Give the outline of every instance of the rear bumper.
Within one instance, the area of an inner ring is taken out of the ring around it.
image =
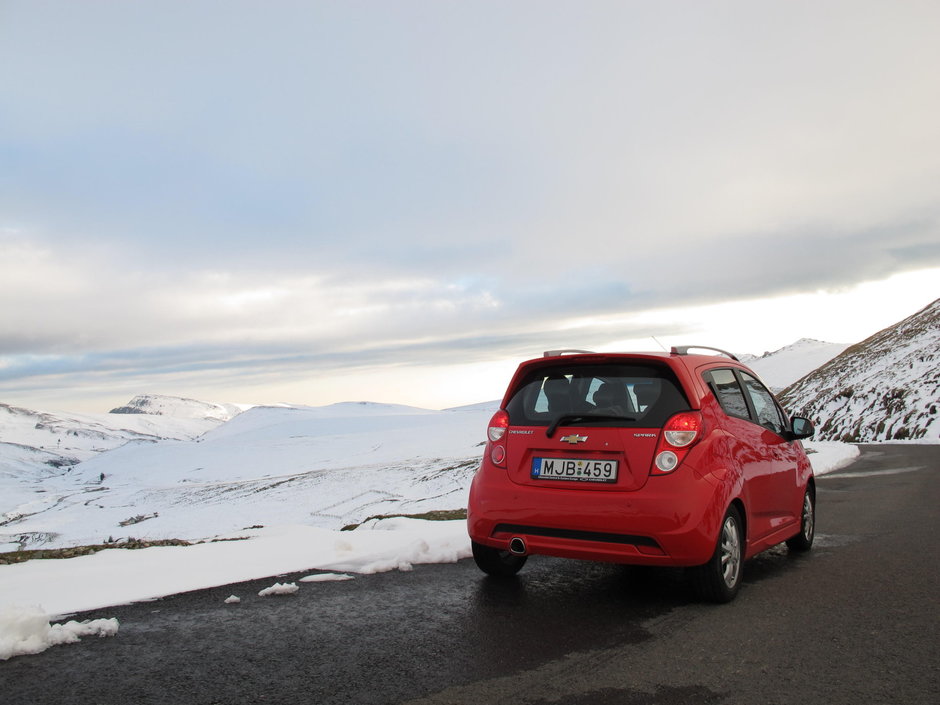
[[[706,563],[714,552],[720,525],[729,500],[721,486],[699,476],[686,464],[670,475],[650,477],[641,490],[620,492],[594,491],[583,487],[523,486],[511,482],[506,472],[485,462],[472,482],[468,510],[468,531],[472,541],[508,551],[510,539],[518,537],[525,541],[527,553],[631,564],[673,566],[692,566]]]

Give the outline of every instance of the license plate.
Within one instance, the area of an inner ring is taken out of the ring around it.
[[[617,481],[618,461],[589,459],[567,458],[555,458],[535,457],[532,463],[531,478],[536,479],[578,481],[587,482],[613,483]]]

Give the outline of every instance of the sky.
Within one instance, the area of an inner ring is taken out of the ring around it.
[[[634,349],[695,342],[760,355],[806,337],[851,344],[919,310],[940,296],[940,42],[940,3],[908,0],[600,2],[292,1],[190,0],[124,1],[0,0],[0,401],[30,408],[103,412],[141,393],[166,394],[226,402],[319,404],[364,399],[439,408],[499,398],[516,363],[551,348]]]

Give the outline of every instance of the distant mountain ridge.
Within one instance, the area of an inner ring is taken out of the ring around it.
[[[43,463],[58,466],[74,465],[101,452],[115,448],[131,441],[157,442],[166,439],[193,439],[223,423],[225,419],[209,416],[181,416],[142,414],[129,415],[113,414],[79,414],[37,411],[0,403],[0,473],[6,466],[6,451],[12,444],[37,451],[37,455],[48,454]]]
[[[785,389],[779,397],[789,411],[807,416],[817,422],[816,439],[855,442],[919,439],[937,440],[940,435],[940,298],[911,316],[848,348],[839,355]]]
[[[191,419],[212,419],[222,421],[226,421],[241,413],[242,409],[236,405],[207,402],[187,398],[159,395],[137,395],[126,405],[110,410],[110,414],[144,414]]]

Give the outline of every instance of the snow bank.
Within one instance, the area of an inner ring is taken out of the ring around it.
[[[354,579],[353,576],[343,573],[338,574],[336,573],[321,573],[307,576],[300,578],[299,582],[322,582],[345,581]]]
[[[117,634],[119,626],[117,619],[100,619],[82,622],[72,621],[62,624],[50,624],[50,616],[38,607],[1,607],[0,612],[0,660],[6,660],[16,655],[37,654],[55,645],[79,642],[82,637],[89,636],[107,637]]]
[[[808,453],[815,475],[822,475],[836,471],[850,464],[859,456],[860,452],[857,446],[839,442],[814,441],[810,442],[802,442]]]

